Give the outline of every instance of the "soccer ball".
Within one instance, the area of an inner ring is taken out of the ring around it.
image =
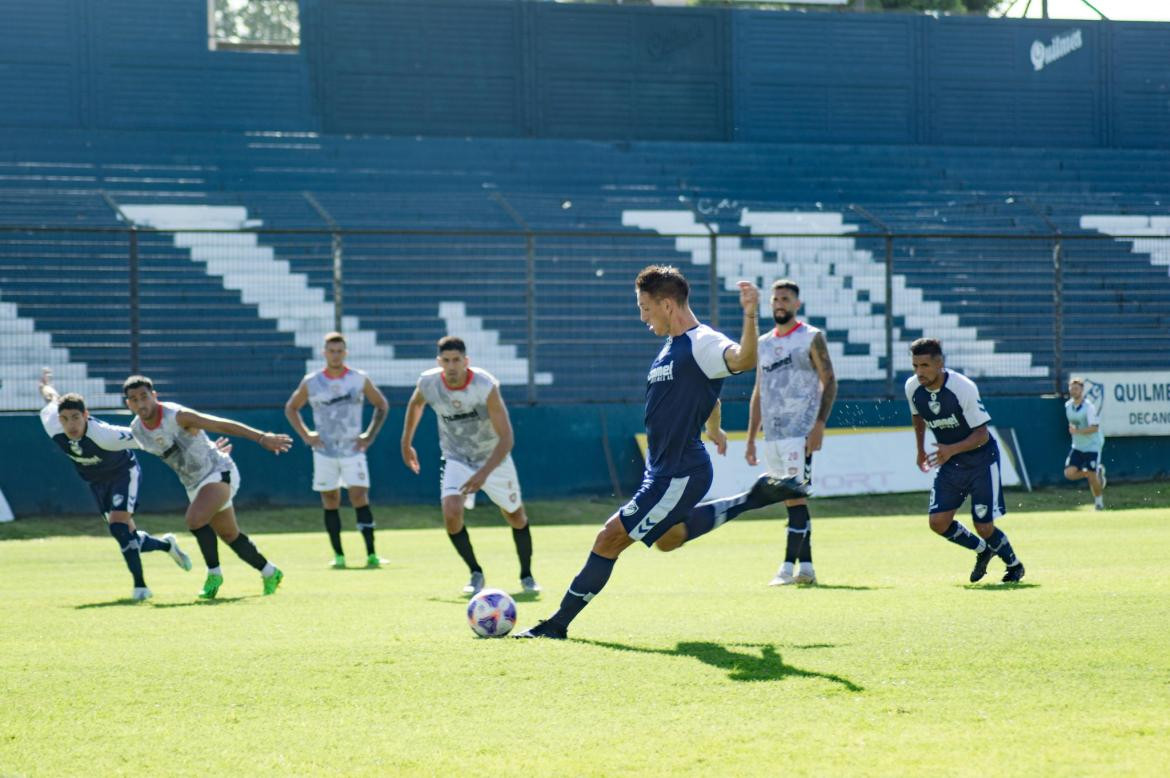
[[[502,637],[509,633],[515,624],[517,616],[516,604],[509,594],[499,589],[483,589],[470,600],[467,610],[468,621],[472,631],[481,637]]]

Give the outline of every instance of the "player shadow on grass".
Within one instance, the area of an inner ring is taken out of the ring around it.
[[[822,590],[870,591],[884,589],[892,589],[892,586],[868,586],[856,585],[834,584],[823,584],[819,582],[815,584],[803,585],[797,584],[797,589]]]
[[[1041,584],[1032,582],[1023,582],[1007,583],[995,581],[997,582],[957,584],[966,590],[987,591],[1011,591],[1020,589],[1039,588]]]
[[[760,655],[729,650],[726,646],[711,642],[679,642],[674,650],[646,648],[612,642],[589,640],[574,640],[575,643],[583,643],[621,651],[693,657],[704,663],[728,671],[728,679],[738,681],[776,681],[791,677],[819,678],[839,684],[850,692],[863,692],[864,688],[838,675],[804,670],[784,663],[774,644],[730,644],[737,647],[760,649]],[[829,644],[815,644],[797,648],[815,648],[830,647]]]
[[[447,597],[441,596],[434,596],[427,598],[427,602],[433,602],[453,604],[467,604],[474,595],[468,594],[462,594]],[[541,592],[519,591],[521,592],[508,592],[509,594],[516,603],[529,603],[541,601]]]

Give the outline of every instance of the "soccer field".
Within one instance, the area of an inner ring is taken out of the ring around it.
[[[1110,487],[1116,504],[1150,505],[1093,513],[1080,490],[1011,496],[1014,510],[1002,523],[1029,571],[1021,586],[967,585],[972,555],[932,535],[908,498],[869,499],[877,516],[857,517],[865,502],[813,504],[816,562],[821,586],[768,588],[784,539],[781,519],[738,520],[673,555],[630,548],[607,587],[574,623],[568,642],[475,639],[463,619],[465,570],[439,528],[380,531],[380,552],[392,562],[384,570],[328,570],[329,548],[310,511],[243,512],[240,520],[287,575],[276,596],[261,598],[259,576],[224,550],[225,583],[215,603],[194,601],[203,570],[183,573],[161,552],[143,557],[154,600],[129,604],[130,578],[99,520],[33,520],[0,527],[4,595],[0,603],[0,775],[314,774],[771,775],[1163,774],[1170,747],[1170,528],[1165,485]],[[611,505],[583,502],[533,504],[536,576],[547,589],[538,602],[518,595],[521,627],[549,615],[586,553],[598,524],[535,525],[542,516],[604,518]],[[490,584],[518,591],[511,536],[482,509],[471,533]],[[154,533],[180,528],[175,516],[140,521]],[[402,523],[426,523],[434,510],[403,509]],[[360,539],[350,530],[345,541],[355,560]],[[395,510],[383,506],[378,521],[388,526]]]

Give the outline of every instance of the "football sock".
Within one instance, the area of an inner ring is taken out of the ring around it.
[[[218,552],[218,539],[213,529],[210,525],[205,525],[197,529],[191,530],[197,541],[205,563],[209,570],[218,568],[220,564]]]
[[[985,549],[985,544],[983,540],[970,532],[968,529],[956,520],[953,520],[947,529],[942,533],[945,538],[951,542],[977,552]]]
[[[987,540],[988,547],[997,554],[1006,566],[1012,566],[1018,563],[1011,545],[1005,533],[997,527],[992,535]]]
[[[603,589],[611,574],[616,560],[605,558],[595,553],[591,552],[583,568],[573,580],[561,601],[559,609],[549,620],[566,628],[587,604]]]
[[[268,563],[266,559],[258,550],[247,535],[241,532],[235,540],[228,544],[237,555],[246,563],[258,570],[263,570]]]
[[[171,546],[169,541],[165,541],[150,535],[144,531],[138,530],[137,536],[140,552],[144,553],[155,551],[169,551]]]
[[[793,563],[800,559],[811,562],[811,556],[806,556],[804,552],[807,546],[811,528],[809,527],[810,518],[807,504],[787,507],[788,516],[786,549],[784,561]]]
[[[482,568],[478,565],[465,525],[459,532],[454,534],[448,533],[451,541],[457,551],[472,573],[482,572]]]
[[[520,578],[525,578],[531,576],[531,572],[530,568],[532,553],[532,541],[529,526],[526,524],[522,529],[512,528],[512,534],[520,565]]]
[[[375,554],[375,524],[370,505],[355,508],[357,527],[361,533],[365,543],[367,556]]]
[[[132,575],[135,587],[141,588],[146,586],[144,579],[140,555],[138,538],[130,529],[128,524],[117,522],[110,522],[108,528],[110,533],[118,543],[127,566]]]
[[[343,550],[341,540],[341,528],[339,510],[335,509],[324,509],[324,519],[325,527],[329,536],[331,545],[336,556],[343,556]]]
[[[1094,498],[1094,502],[1095,506],[1100,507],[1104,506],[1103,495],[1099,495]]]
[[[690,513],[684,523],[687,530],[687,543],[716,529],[726,522],[736,517],[745,511],[759,506],[752,504],[748,499],[749,492],[745,492],[730,497],[714,500],[697,505]]]

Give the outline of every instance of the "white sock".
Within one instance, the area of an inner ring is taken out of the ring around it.
[[[800,562],[800,573],[803,575],[813,575],[814,570],[811,562]]]
[[[1103,495],[1102,496],[1098,496],[1094,497],[1095,505],[1099,506],[1103,506]]]
[[[216,567],[208,569],[208,575],[218,575],[222,576],[222,570],[220,566],[216,566]]]
[[[267,578],[272,576],[276,570],[276,568],[271,562],[267,562],[261,572],[263,577]]]
[[[793,563],[789,562],[784,562],[781,567],[780,571],[780,575],[788,576],[792,576],[793,572]]]

